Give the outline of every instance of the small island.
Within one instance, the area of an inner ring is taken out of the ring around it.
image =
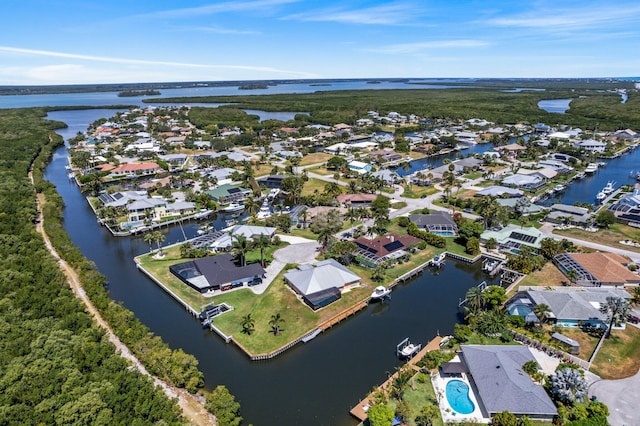
[[[265,83],[256,83],[252,84],[245,84],[238,86],[239,91],[240,90],[251,90],[268,89],[269,85]]]
[[[149,90],[126,90],[118,93],[117,97],[128,97],[149,96],[154,96],[161,95],[161,92],[157,90],[151,89],[147,89]]]

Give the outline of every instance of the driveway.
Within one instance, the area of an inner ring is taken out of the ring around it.
[[[636,375],[629,378],[618,380],[602,380],[594,382],[589,389],[589,396],[595,396],[609,407],[610,414],[607,421],[613,426],[625,426],[640,425],[640,412],[637,408],[640,397],[640,370]]]

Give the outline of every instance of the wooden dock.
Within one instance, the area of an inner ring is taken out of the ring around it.
[[[415,364],[422,359],[427,352],[440,349],[440,344],[444,338],[440,336],[436,336],[417,353],[411,359],[407,361],[407,365],[408,365],[417,372],[419,369]],[[370,405],[369,400],[372,394],[369,394],[366,398],[362,400],[354,407],[350,410],[350,414],[361,421],[367,420],[367,416],[366,412]],[[385,391],[392,384],[398,373],[398,371],[388,378],[385,382],[378,386],[376,390],[380,390]]]
[[[368,306],[368,299],[367,299],[338,314],[326,321],[322,323],[317,327],[324,331],[339,323],[343,320],[347,318]]]

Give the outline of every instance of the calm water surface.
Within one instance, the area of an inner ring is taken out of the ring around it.
[[[140,237],[114,238],[99,224],[78,188],[67,179],[64,167],[67,163],[66,147],[56,152],[44,176],[55,184],[66,205],[64,216],[66,230],[85,256],[95,262],[100,271],[107,276],[111,296],[131,310],[155,333],[161,336],[172,348],[182,348],[199,360],[208,388],[224,383],[240,401],[245,422],[257,425],[353,425],[357,423],[347,412],[376,385],[380,383],[401,364],[395,356],[395,347],[405,336],[416,342],[428,342],[438,331],[442,335],[450,334],[458,319],[456,306],[468,289],[486,279],[479,266],[450,261],[437,275],[427,271],[414,280],[395,289],[390,303],[372,305],[341,324],[306,344],[301,344],[274,360],[256,363],[252,362],[234,346],[225,344],[219,337],[205,330],[174,301],[135,268],[132,258],[148,250],[149,246]],[[73,136],[97,118],[112,116],[113,110],[53,111],[48,117],[69,123],[69,128],[59,132],[66,138]],[[167,234],[166,243],[183,241],[182,231],[179,227],[161,231]],[[197,223],[183,227],[188,238],[196,235]]]
[[[574,99],[553,99],[549,100],[542,100],[537,103],[539,108],[551,113],[555,113],[564,114],[570,107],[570,102]]]

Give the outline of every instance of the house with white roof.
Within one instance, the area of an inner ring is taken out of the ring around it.
[[[579,149],[582,149],[589,152],[596,153],[601,153],[605,151],[608,144],[602,141],[598,141],[593,139],[588,139],[586,140],[582,140],[575,143],[574,142],[574,146]]]
[[[289,285],[296,293],[300,295],[303,301],[314,310],[320,309],[341,298],[341,290],[358,285],[360,281],[360,277],[333,259],[327,259],[327,260],[316,262],[312,264],[307,264],[299,265],[297,269],[290,270],[283,275]]]
[[[372,169],[372,165],[368,163],[366,163],[359,161],[354,161],[356,160],[352,161],[348,164],[350,170],[354,171],[360,174],[365,174],[371,171]]]

